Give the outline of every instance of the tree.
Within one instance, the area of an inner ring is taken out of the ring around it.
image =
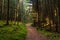
[[[7,14],[6,25],[9,25],[9,0],[7,0],[8,2]]]

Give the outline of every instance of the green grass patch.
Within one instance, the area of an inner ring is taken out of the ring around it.
[[[60,34],[56,32],[50,32],[43,29],[42,31],[39,27],[37,30],[42,34],[48,37],[49,40],[60,40]]]
[[[27,32],[27,28],[26,28],[25,24],[15,25],[11,25],[3,26],[3,22],[0,22],[1,27],[0,28],[0,40],[25,40]]]

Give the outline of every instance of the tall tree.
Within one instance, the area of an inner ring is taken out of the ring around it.
[[[6,23],[6,25],[9,25],[9,0],[7,0],[8,2],[7,14]]]

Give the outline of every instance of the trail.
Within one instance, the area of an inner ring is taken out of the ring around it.
[[[49,39],[45,36],[39,33],[36,29],[37,28],[32,27],[31,24],[27,23],[29,24],[26,24],[28,31],[27,35],[26,40],[47,40]]]

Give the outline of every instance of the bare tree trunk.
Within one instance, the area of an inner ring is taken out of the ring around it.
[[[6,25],[9,25],[9,0],[8,1],[8,5],[7,14]]]

